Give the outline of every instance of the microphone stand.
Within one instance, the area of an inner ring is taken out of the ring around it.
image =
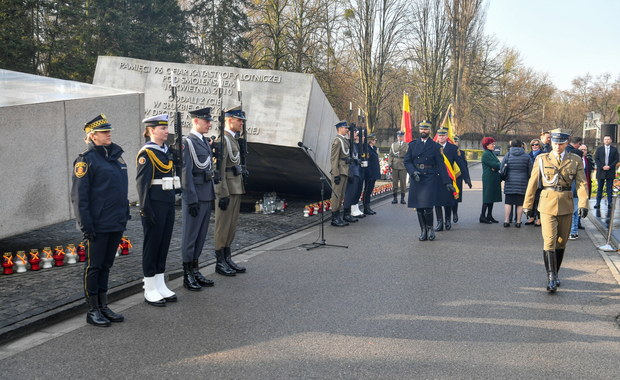
[[[324,235],[324,216],[325,212],[323,209],[320,214],[321,214],[320,223],[320,241],[307,244],[302,244],[298,247],[306,248],[307,251],[317,248],[323,247],[327,247],[348,248],[348,246],[340,245],[327,244]],[[325,183],[331,189],[333,194],[333,188],[327,180],[327,176],[323,171],[318,165],[309,153],[307,147],[301,145],[302,149],[309,158],[316,168],[320,178],[321,184],[321,188],[320,192],[321,198],[321,207],[324,207],[325,202],[324,199],[324,191]]]

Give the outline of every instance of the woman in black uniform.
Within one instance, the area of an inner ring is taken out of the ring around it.
[[[129,216],[127,165],[121,156],[123,152],[121,147],[111,142],[111,126],[106,119],[105,115],[101,114],[94,119],[86,123],[84,129],[87,135],[85,140],[89,147],[74,162],[71,197],[76,217],[78,227],[81,231],[87,244],[87,258],[84,274],[84,289],[89,308],[86,321],[92,325],[105,327],[110,326],[111,322],[122,322],[125,318],[109,309],[107,298],[109,271],[113,264],[114,258]]]
[[[165,284],[164,275],[167,256],[171,239],[175,215],[175,188],[180,190],[180,179],[174,175],[174,165],[171,151],[165,143],[168,137],[168,114],[163,114],[144,119],[145,127],[144,135],[151,139],[140,150],[137,157],[137,188],[144,233],[143,256],[144,290],[145,302],[154,306],[165,306],[167,302],[175,302],[178,298]]]

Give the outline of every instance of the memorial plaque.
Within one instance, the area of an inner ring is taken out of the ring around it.
[[[238,68],[148,61],[121,57],[99,56],[93,84],[107,87],[144,92],[145,102],[144,116],[167,113],[172,117],[177,108],[182,114],[183,134],[188,134],[191,123],[189,111],[205,107],[213,107],[212,115],[218,115],[222,107],[228,108],[241,103],[248,117],[247,124],[249,150],[248,165],[251,175],[247,190],[254,191],[274,191],[291,195],[312,193],[316,195],[320,186],[314,165],[296,143],[301,142],[312,149],[315,160],[324,171],[329,173],[330,144],[336,132],[334,126],[338,118],[313,75],[269,70],[242,69]],[[177,103],[171,96],[171,79],[177,84]],[[210,135],[219,135],[218,124],[215,120]],[[223,93],[221,101],[217,95],[220,79]],[[238,88],[242,92],[242,100],[238,99]]]

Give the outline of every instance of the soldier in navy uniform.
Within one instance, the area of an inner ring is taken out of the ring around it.
[[[458,176],[456,180],[458,189],[460,190],[459,197],[456,201],[452,208],[453,222],[457,223],[459,219],[458,214],[458,205],[462,202],[463,198],[463,183],[466,183],[471,190],[472,184],[471,179],[468,168],[468,164],[465,153],[464,151],[459,149],[457,153],[457,159],[456,161],[461,171],[461,175]],[[454,138],[454,144],[459,147],[460,138],[456,135]]]
[[[175,176],[172,152],[165,143],[168,137],[168,114],[162,114],[144,119],[145,129],[144,136],[150,139],[140,150],[137,156],[137,177],[136,177],[141,219],[144,231],[143,256],[142,260],[144,277],[145,302],[150,305],[157,306],[165,306],[167,302],[177,302],[177,296],[166,286],[164,276],[166,263],[175,217],[175,189],[180,190],[181,186],[179,177]]]
[[[85,124],[87,150],[80,154],[74,163],[71,198],[76,216],[77,225],[88,245],[86,265],[84,271],[84,293],[89,306],[86,321],[95,326],[107,327],[113,322],[122,322],[125,318],[120,314],[113,312],[108,306],[107,294],[109,273],[114,261],[116,251],[129,218],[128,183],[127,166],[122,157],[123,149],[110,141],[112,128],[103,114],[102,114]]]
[[[364,172],[364,183],[363,198],[364,214],[369,215],[373,215],[377,213],[371,209],[370,204],[371,196],[376,180],[381,178],[379,158],[377,147],[375,146],[376,142],[376,137],[373,133],[368,136],[368,166]]]
[[[419,241],[435,240],[435,232],[433,228],[433,208],[436,204],[437,193],[441,190],[454,190],[440,151],[440,146],[429,137],[431,125],[430,121],[422,121],[419,125],[420,137],[409,144],[408,149],[404,162],[411,179],[408,201],[408,208],[416,208],[421,230]]]
[[[435,231],[451,230],[451,218],[452,208],[456,203],[453,192],[448,190],[441,186],[439,186],[437,197],[437,203],[435,207],[437,218],[437,225]],[[437,142],[440,146],[441,150],[448,160],[451,166],[453,166],[458,157],[458,147],[448,141],[448,130],[445,128],[440,128],[437,132]]]
[[[351,207],[359,201],[361,180],[361,175],[359,147],[359,136],[358,129],[352,125],[350,128],[350,134],[353,135],[353,143],[351,147],[352,152],[352,158],[349,162],[349,174],[347,178],[348,183],[345,192],[343,210],[344,208],[344,214],[343,221],[350,223],[354,223],[359,220],[351,215]]]
[[[204,287],[213,286],[214,282],[204,277],[199,270],[199,258],[202,252],[208,230],[213,203],[215,196],[213,181],[213,160],[211,146],[204,134],[210,131],[212,118],[211,107],[191,111],[192,123],[192,128],[189,135],[183,139],[182,206],[182,239],[181,250],[183,266],[183,284],[186,289],[193,291],[197,291]]]

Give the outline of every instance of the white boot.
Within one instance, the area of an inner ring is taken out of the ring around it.
[[[363,212],[361,212],[358,204],[355,204],[351,206],[351,215],[353,216],[357,216],[364,215]]]
[[[160,273],[155,275],[155,285],[157,290],[164,298],[167,302],[175,302],[177,299],[176,294],[167,287],[165,283],[164,273]]]
[[[156,287],[155,281],[155,277],[145,277],[143,280],[144,284],[143,289],[144,287],[145,293],[144,291],[145,302],[152,305],[159,306],[165,306],[165,302],[164,298],[158,291]]]

